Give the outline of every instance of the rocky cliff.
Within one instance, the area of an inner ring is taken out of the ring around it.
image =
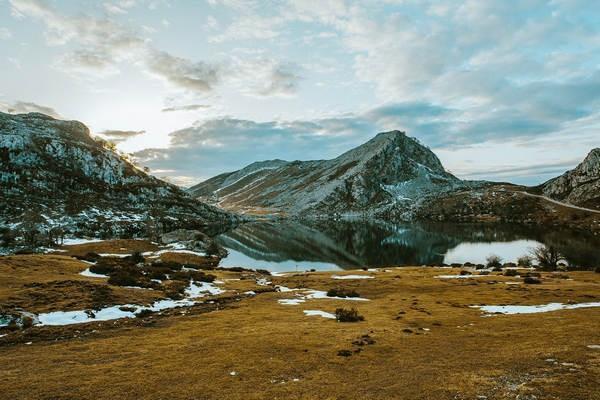
[[[231,215],[194,199],[177,187],[149,175],[112,150],[107,144],[92,138],[87,127],[80,122],[58,120],[45,115],[36,113],[13,115],[0,113],[0,187],[2,194],[0,201],[0,223],[21,222],[25,214],[37,213],[41,219],[47,222],[84,224],[88,221],[140,222],[150,213],[158,214],[173,221],[193,220],[199,224],[225,223],[232,219]]]
[[[446,171],[435,154],[416,140],[399,131],[392,131],[379,134],[364,144],[347,152],[332,160],[304,161],[287,162],[279,160],[255,163],[241,170],[221,175],[192,187],[189,191],[194,197],[212,201],[224,208],[239,211],[282,213],[290,215],[333,214],[351,215],[356,214],[377,214],[398,203],[412,204],[425,196],[462,187],[464,183]]]
[[[596,148],[591,151],[583,161],[575,169],[568,171],[562,175],[548,181],[541,186],[541,190],[545,196],[574,205],[596,209],[600,209],[600,148]]]

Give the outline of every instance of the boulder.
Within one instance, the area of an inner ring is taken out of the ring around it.
[[[216,241],[209,236],[202,232],[197,230],[178,229],[164,234],[161,237],[161,242],[166,245],[171,244],[178,243],[182,245],[186,248],[192,250],[204,252],[208,255],[215,255],[221,258],[227,257],[228,253],[226,249],[216,243]]]

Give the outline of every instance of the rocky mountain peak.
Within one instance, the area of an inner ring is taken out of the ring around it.
[[[238,171],[220,175],[199,184],[190,189],[191,194],[203,199],[209,199],[226,208],[238,211],[264,209],[274,212],[284,212],[288,214],[301,214],[340,213],[345,214],[368,213],[385,208],[400,201],[415,201],[430,193],[455,187],[462,182],[446,171],[434,153],[415,139],[398,130],[380,133],[365,143],[330,160],[299,161],[274,164],[254,163]]]
[[[34,211],[49,221],[67,220],[71,223],[80,223],[85,220],[137,221],[140,225],[151,210],[169,215],[175,220],[182,216],[206,223],[229,220],[231,216],[190,197],[181,189],[149,175],[100,141],[93,140],[86,125],[76,121],[62,121],[39,113],[19,114],[15,115],[0,113],[0,189],[4,195],[0,198],[0,223],[21,220],[24,214]]]
[[[543,194],[554,199],[581,206],[600,209],[600,148],[596,148],[591,150],[582,162],[574,169],[566,172],[562,175],[547,182],[541,185]]]
[[[581,164],[577,168],[578,172],[582,174],[597,178],[600,177],[600,148],[596,148],[591,150]]]

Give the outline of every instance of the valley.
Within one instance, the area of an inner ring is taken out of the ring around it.
[[[595,398],[600,364],[600,337],[597,330],[600,300],[600,275],[592,272],[539,273],[540,284],[524,283],[531,270],[518,270],[519,275],[463,268],[401,267],[389,266],[366,271],[361,269],[338,273],[310,272],[275,274],[246,270],[206,269],[217,278],[212,282],[223,291],[215,295],[205,291],[195,304],[122,319],[55,326],[34,325],[27,329],[0,328],[0,383],[5,397],[35,399],[118,398],[124,395],[142,399],[230,398],[363,398],[466,399],[484,396],[489,399],[530,398]],[[57,285],[56,282],[72,282],[106,288],[113,294],[104,304],[148,304],[165,295],[163,291],[116,287],[104,279],[81,276],[91,264],[68,257],[94,251],[124,256],[140,250],[157,252],[155,245],[141,241],[112,241],[65,246],[66,252],[44,255],[20,255],[0,258],[0,304],[17,304],[35,314],[52,309],[69,310],[87,305],[72,285]],[[532,305],[559,304],[583,307],[527,314],[488,314],[477,305]],[[202,256],[164,252],[159,257],[189,265],[203,265]],[[334,310],[356,308],[364,320],[357,322],[336,322]],[[338,293],[355,292],[362,300],[327,296],[332,288]],[[64,300],[49,305],[36,299],[58,296]],[[37,287],[35,294],[22,287]]]
[[[92,138],[83,123],[57,120],[41,114],[0,115],[0,185],[3,195],[0,201],[0,386],[3,397],[30,399],[191,399],[329,398],[334,399],[529,399],[596,398],[600,368],[600,338],[597,328],[600,298],[597,186],[599,160],[595,149],[579,167],[538,187],[459,179],[446,170],[432,151],[401,131],[385,132],[334,159],[317,161],[264,161],[213,178],[186,190],[154,177],[106,143]]]

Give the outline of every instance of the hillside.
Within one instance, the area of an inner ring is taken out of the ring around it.
[[[290,215],[337,214],[346,215],[379,213],[394,205],[401,204],[411,205],[425,196],[462,187],[467,184],[446,171],[435,154],[416,140],[399,131],[392,131],[379,134],[364,144],[349,151],[332,160],[302,161],[287,162],[279,160],[251,164],[244,169],[212,178],[189,189],[192,196],[213,202],[226,209],[246,212],[282,213]]]
[[[82,230],[92,222],[113,225],[103,228],[117,233],[119,224],[130,225],[121,229],[135,230],[149,214],[168,219],[173,226],[193,220],[196,225],[222,224],[232,221],[231,215],[193,199],[179,188],[149,175],[132,164],[103,143],[92,138],[87,127],[79,122],[58,120],[42,114],[34,113],[14,115],[0,113],[0,185],[3,195],[0,201],[0,222],[14,226],[31,217],[41,224],[79,226]]]
[[[562,175],[552,179],[541,185],[540,189],[544,195],[553,199],[578,206],[596,209],[600,210],[600,148],[594,148],[586,157],[575,169],[566,172]]]

